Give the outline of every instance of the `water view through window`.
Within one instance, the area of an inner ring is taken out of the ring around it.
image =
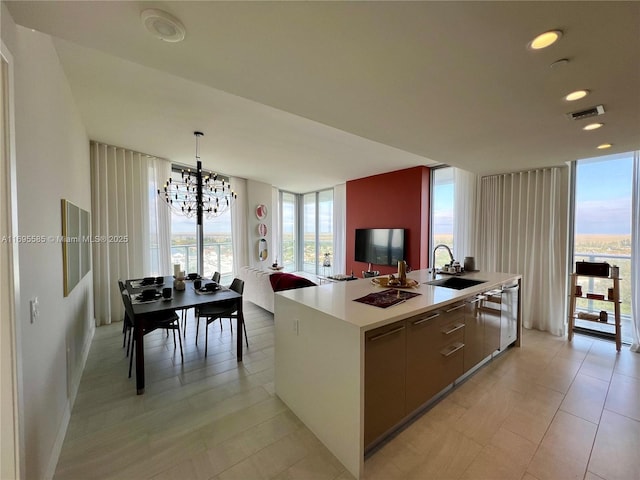
[[[281,220],[282,224],[281,241],[281,249],[279,262],[284,268],[285,272],[291,272],[297,270],[297,199],[295,194],[288,192],[281,192]]]
[[[630,318],[631,312],[631,292],[630,279],[631,257],[631,182],[633,154],[627,153],[577,161],[576,167],[574,245],[574,261],[604,262],[619,266],[621,279],[620,286],[622,326],[622,338],[624,342],[631,342]],[[581,278],[583,292],[606,293],[611,284],[611,280],[594,278]],[[578,306],[581,310],[593,312],[608,311],[609,318],[613,320],[613,305],[609,302],[583,301]],[[614,326],[593,322],[576,320],[576,327],[608,333],[614,332]]]
[[[431,249],[437,245],[444,244],[453,250],[454,192],[454,187],[453,168],[451,167],[432,169],[432,240]],[[440,268],[451,261],[447,250],[441,247],[436,253],[435,267]],[[429,264],[433,260],[429,257]]]
[[[211,278],[215,271],[221,272],[222,283],[230,283],[233,278],[233,259],[230,212],[227,212],[213,219],[204,219],[203,231],[204,269],[202,273],[205,278]],[[195,218],[190,219],[173,212],[172,213],[171,258],[173,264],[180,263],[186,273],[197,272],[198,259],[197,255],[196,222]]]
[[[231,214],[228,210],[218,217],[209,219],[205,217],[203,223],[203,251],[204,270],[201,274],[206,278],[211,278],[215,271],[221,272],[221,283],[229,285],[233,279],[233,258],[231,224]],[[198,260],[196,232],[196,217],[188,218],[178,213],[171,211],[171,258],[172,264],[181,264],[183,269],[186,273],[197,272]],[[172,175],[181,175],[174,171]]]
[[[280,262],[286,273],[300,270],[313,274],[330,275],[332,271],[330,266],[333,256],[333,189],[319,191],[302,194],[296,194],[289,192],[280,191],[281,217],[281,243]]]
[[[303,222],[304,234],[303,271],[315,274],[331,274],[330,266],[323,267],[326,253],[333,254],[333,190],[323,190],[323,191],[308,193],[303,196],[304,201]],[[330,263],[330,256],[328,260]]]

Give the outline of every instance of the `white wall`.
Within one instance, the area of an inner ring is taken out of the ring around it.
[[[18,212],[19,235],[45,236],[45,243],[21,244],[19,250],[20,302],[20,342],[18,348],[22,390],[21,395],[24,471],[24,477],[30,479],[50,478],[53,473],[70,414],[71,401],[77,387],[93,332],[93,289],[91,273],[84,277],[67,298],[63,297],[62,245],[47,237],[61,235],[61,199],[66,198],[87,211],[91,210],[90,189],[89,141],[50,37],[15,25],[2,5],[2,36],[10,39],[9,47],[15,61],[15,103]],[[29,302],[34,296],[39,299],[40,317],[31,324]]]
[[[273,233],[275,213],[272,207],[272,186],[266,183],[249,180],[247,182],[247,207],[248,211],[247,224],[248,237],[249,265],[260,268],[266,268],[274,262],[277,252],[272,251],[273,245]],[[268,258],[264,261],[260,261],[258,257],[258,241],[261,238],[258,233],[258,225],[263,222],[267,227],[267,233],[266,237],[268,248]],[[267,217],[262,221],[258,219],[255,213],[256,208],[259,204],[263,204],[267,207],[268,211]]]
[[[0,248],[0,323],[0,479],[20,478],[20,466],[18,460],[19,445],[18,426],[18,403],[17,362],[16,345],[18,336],[15,319],[17,315],[15,311],[16,285],[14,262],[18,257],[17,244],[3,243]],[[17,216],[13,214],[12,205],[17,203],[15,183],[15,168],[13,123],[13,60],[3,40],[0,44],[0,125],[0,197],[0,234],[3,239],[11,237],[17,221]]]

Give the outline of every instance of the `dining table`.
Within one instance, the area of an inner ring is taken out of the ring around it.
[[[127,289],[131,296],[134,316],[134,331],[136,346],[135,350],[136,370],[136,389],[138,395],[144,394],[145,388],[144,355],[144,335],[146,319],[160,312],[185,309],[235,300],[237,308],[236,326],[237,332],[243,332],[243,308],[242,295],[226,287],[222,287],[212,292],[204,292],[195,288],[193,280],[185,279],[184,283],[185,287],[182,291],[174,288],[174,276],[164,276],[162,282],[156,281],[150,284],[145,284],[144,279],[139,278],[127,280],[125,284]],[[161,296],[148,301],[144,301],[138,298],[142,290],[156,288],[160,294],[164,288],[171,288],[171,298],[167,299]],[[236,343],[237,351],[237,361],[242,363],[243,353],[242,335],[238,334]],[[211,283],[209,281],[202,279],[202,284]]]

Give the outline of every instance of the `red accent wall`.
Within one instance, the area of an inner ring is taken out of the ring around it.
[[[347,274],[352,273],[358,277],[362,277],[362,271],[368,269],[368,264],[354,261],[355,232],[356,228],[406,228],[406,260],[411,269],[428,268],[430,177],[430,171],[427,167],[419,166],[346,182],[346,258]],[[382,266],[372,265],[372,270],[378,270],[383,274],[397,272],[397,266]]]

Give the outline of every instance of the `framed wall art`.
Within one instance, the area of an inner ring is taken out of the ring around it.
[[[90,213],[80,208],[67,200],[61,199],[62,227],[63,287],[65,297],[69,295],[73,289],[80,281],[91,269]]]

